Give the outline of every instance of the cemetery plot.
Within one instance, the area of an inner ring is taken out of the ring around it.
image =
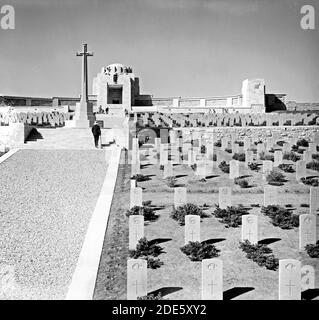
[[[308,265],[314,267],[316,284],[318,282],[319,266],[315,258],[311,258],[306,250],[299,251],[300,234],[298,224],[293,223],[289,229],[276,226],[270,217],[262,211],[262,206],[279,206],[282,213],[297,216],[297,223],[300,215],[310,214],[310,207],[315,210],[314,200],[310,199],[310,186],[302,183],[296,179],[296,172],[286,172],[278,168],[285,176],[281,186],[271,185],[263,176],[263,160],[254,157],[255,166],[246,166],[244,161],[239,161],[239,178],[248,181],[248,188],[235,183],[235,179],[229,179],[229,172],[225,172],[219,167],[220,161],[207,161],[205,180],[197,174],[197,166],[200,162],[194,159],[189,166],[186,153],[184,164],[173,164],[174,179],[168,180],[163,178],[164,165],[141,163],[141,175],[149,178],[138,182],[136,186],[142,188],[143,205],[156,211],[157,219],[144,222],[144,235],[149,242],[160,245],[162,250],[159,256],[162,265],[147,268],[147,294],[155,296],[161,294],[164,299],[201,299],[202,295],[210,299],[221,299],[220,290],[224,299],[279,299],[279,260],[294,259],[301,262],[301,266]],[[129,257],[128,248],[129,219],[124,215],[130,204],[130,166],[125,166],[118,182],[111,218],[118,223],[115,244],[120,241],[120,253],[105,247],[104,253],[111,256],[102,258],[100,269],[115,272],[99,274],[97,297],[105,299],[126,299],[126,262]],[[259,246],[259,260],[248,258],[247,253],[240,246],[240,242],[250,239],[252,245]],[[221,259],[222,265],[215,273],[205,274],[202,268],[205,259]],[[215,216],[216,206],[221,204],[226,212],[234,212],[238,214],[235,223]],[[228,164],[234,156],[217,145],[212,150],[219,160]],[[185,208],[185,201],[188,209],[179,210],[178,214],[187,214],[182,224],[178,219],[171,218],[174,209]],[[193,257],[181,250],[187,241],[194,239],[193,245],[188,247]],[[111,247],[114,231],[110,227],[107,233],[107,245]],[[296,162],[282,158],[282,162],[296,168]],[[314,170],[306,169],[306,176],[315,175]],[[239,144],[239,152],[244,154],[244,146]],[[312,199],[316,198],[316,190],[312,190]],[[108,274],[113,280],[105,279]],[[208,251],[213,256],[206,257]],[[115,203],[121,197],[120,204]],[[263,265],[260,259],[266,259]],[[112,288],[112,281],[117,285]],[[194,224],[188,223],[193,219]],[[266,189],[266,203],[264,193]]]

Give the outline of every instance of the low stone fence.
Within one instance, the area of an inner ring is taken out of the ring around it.
[[[22,123],[9,123],[9,125],[7,126],[0,126],[0,142],[1,148],[11,148],[15,146],[16,145],[23,144],[28,137],[32,130],[33,130],[34,126]]]

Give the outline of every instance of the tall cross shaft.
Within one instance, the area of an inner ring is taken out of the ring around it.
[[[82,71],[82,78],[81,97],[81,102],[88,102],[88,70],[87,57],[92,56],[93,56],[93,53],[88,52],[87,49],[87,44],[83,44],[83,52],[78,52],[77,51],[76,56],[83,56]]]

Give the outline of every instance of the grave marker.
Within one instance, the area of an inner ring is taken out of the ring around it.
[[[132,189],[131,188],[130,195],[130,209],[134,207],[135,206],[142,206],[142,189],[141,187],[137,187]]]
[[[296,180],[299,181],[302,177],[306,177],[306,162],[302,160],[298,160],[296,163]]]
[[[314,214],[314,215],[318,214],[319,204],[319,187],[310,187],[310,214]]]
[[[138,297],[147,296],[147,261],[144,259],[128,259],[127,262],[127,300],[137,300]]]
[[[300,261],[292,259],[285,259],[283,260],[279,260],[279,300],[301,300],[301,265]]]
[[[230,163],[229,178],[230,179],[234,179],[240,176],[239,171],[239,161],[237,160],[230,160],[229,165]]]
[[[265,186],[264,189],[264,206],[273,205],[278,205],[278,187],[274,186]]]
[[[248,215],[242,215],[242,230],[241,237],[242,241],[247,240],[253,244],[257,244],[258,242],[258,217],[259,216],[250,214]]]
[[[175,188],[174,189],[174,207],[176,208],[180,206],[185,205],[187,202],[187,189],[184,187],[177,187]]]
[[[191,241],[192,242],[200,241],[200,216],[196,215],[186,215],[185,218],[185,244],[186,244]]]
[[[221,209],[225,209],[229,206],[231,206],[231,188],[229,187],[220,187],[219,190],[219,206]]]
[[[308,244],[315,244],[316,242],[316,216],[313,214],[302,214],[300,215],[299,216],[299,250],[301,251],[305,250],[305,246]]]
[[[213,258],[211,259],[203,259],[202,262],[202,297],[201,295],[202,300],[223,300],[223,263],[221,259]]]
[[[144,216],[142,215],[132,215],[130,216],[129,217],[129,250],[135,250],[137,244],[140,239],[144,237]]]
[[[301,267],[301,289],[304,291],[310,289],[315,289],[315,270],[313,266],[309,265],[304,265],[306,266]]]
[[[281,150],[276,150],[274,153],[274,167],[278,167],[281,163],[282,165],[283,159],[283,154]]]

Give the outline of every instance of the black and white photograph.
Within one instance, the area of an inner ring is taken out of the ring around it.
[[[63,301],[96,300],[111,301],[112,307],[104,316],[145,318],[155,316],[191,315],[195,318],[207,313],[207,309],[219,301],[240,300],[319,300],[319,0],[0,0],[0,301],[38,300]],[[156,300],[157,309],[142,300]]]

